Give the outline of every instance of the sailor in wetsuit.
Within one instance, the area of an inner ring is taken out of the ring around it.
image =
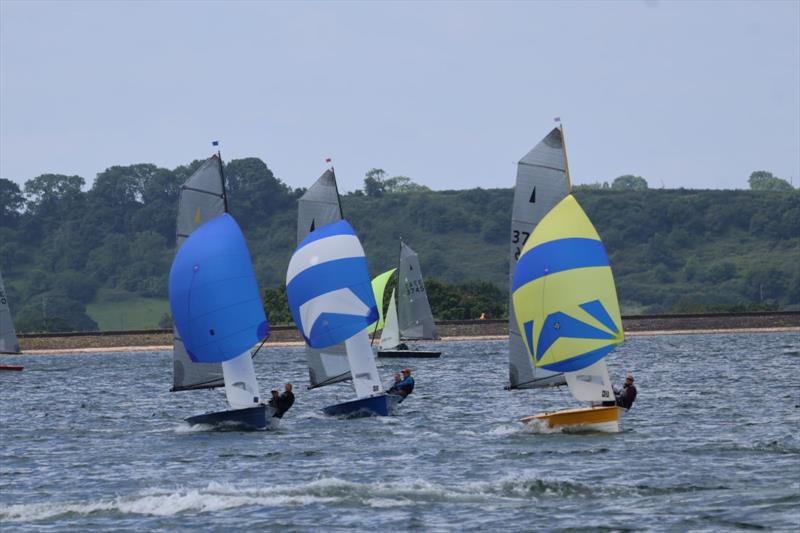
[[[634,380],[633,375],[629,374],[621,391],[615,391],[616,403],[617,405],[626,409],[630,409],[635,401],[637,394],[637,390],[634,384]]]
[[[402,380],[400,373],[395,373],[393,377],[394,381],[388,389],[387,392],[390,394],[400,394],[398,387]]]
[[[292,406],[294,402],[294,395],[292,391],[293,386],[292,383],[285,383],[285,391],[281,394],[279,396],[277,390],[272,390],[272,398],[269,402],[270,406],[274,407],[276,411],[273,417],[281,418]]]
[[[402,372],[403,376],[403,380],[396,384],[397,392],[403,399],[412,393],[415,385],[414,379],[411,375],[411,368],[405,368]]]

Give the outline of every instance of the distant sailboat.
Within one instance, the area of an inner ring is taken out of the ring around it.
[[[262,402],[255,374],[251,349],[268,336],[269,329],[245,238],[235,220],[229,214],[224,213],[201,225],[183,244],[176,255],[169,276],[170,305],[175,325],[190,360],[199,365],[221,365],[226,395],[231,410],[190,417],[185,420],[191,424],[230,425],[247,429],[264,429],[273,424],[275,408]]]
[[[511,287],[517,262],[526,242],[536,226],[549,211],[569,194],[571,189],[563,132],[562,128],[555,128],[519,161],[517,171],[512,213],[509,265],[509,287]],[[523,389],[563,385],[567,382],[561,372],[555,372],[542,368],[536,368],[526,348],[517,325],[514,307],[512,303],[512,292],[509,288],[509,384],[508,389]]]
[[[599,236],[589,219],[572,195],[568,195],[545,216],[533,231],[523,249],[513,279],[513,304],[519,329],[527,351],[537,368],[564,375],[570,391],[577,400],[591,403],[591,407],[544,413],[524,418],[525,423],[539,421],[551,427],[613,431],[619,431],[619,408],[614,405],[614,394],[604,359],[624,338],[617,296],[609,261]]]
[[[393,315],[393,322],[386,327],[379,346],[378,357],[407,358],[435,358],[441,356],[441,351],[405,349],[402,340],[433,340],[439,338],[428,299],[417,253],[401,240],[400,245],[398,291],[398,304],[395,310],[395,294],[393,290],[386,316]],[[381,294],[380,303],[384,299]]]
[[[0,275],[0,353],[7,354],[15,354],[20,353],[20,348],[18,342],[8,301],[1,273]]]
[[[378,314],[363,248],[353,229],[347,221],[341,220],[315,229],[300,242],[289,263],[286,280],[287,295],[292,316],[308,346],[320,351],[341,343],[345,345],[348,368],[357,397],[355,400],[326,407],[322,411],[328,415],[352,417],[376,415],[389,415],[400,400],[400,396],[387,394],[383,388],[370,345],[367,327],[378,319]]]
[[[343,219],[334,168],[332,167],[323,173],[320,177],[303,195],[298,202],[297,243],[302,242],[313,230]],[[343,342],[323,349],[306,346],[306,354],[309,372],[310,389],[330,385],[351,379],[350,368],[348,364],[346,350]]]

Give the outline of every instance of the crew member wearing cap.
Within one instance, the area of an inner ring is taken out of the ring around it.
[[[636,398],[637,394],[637,390],[634,384],[634,377],[630,373],[626,378],[622,391],[615,391],[616,401],[617,405],[626,409],[630,409]]]
[[[404,398],[412,393],[415,385],[414,379],[411,375],[411,368],[406,368],[402,370],[403,380],[396,384],[397,393]]]

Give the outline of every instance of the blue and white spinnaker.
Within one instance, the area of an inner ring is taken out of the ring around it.
[[[366,328],[379,318],[364,251],[353,229],[347,221],[341,220],[313,230],[300,244],[290,260],[286,281],[289,306],[296,324],[308,345],[314,348],[321,349],[345,342],[348,361],[358,399],[384,393],[367,335]]]

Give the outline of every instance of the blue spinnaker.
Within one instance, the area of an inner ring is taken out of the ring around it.
[[[257,285],[250,254],[244,237],[237,223],[228,213],[213,218],[196,229],[180,248],[173,262],[169,278],[169,294],[173,320],[191,359],[196,362],[221,362],[234,358],[268,336],[269,328]]]
[[[321,349],[343,342],[367,327],[379,318],[364,251],[353,229],[347,221],[341,220],[312,231],[300,244],[291,259],[287,272],[287,295],[293,318],[305,340],[313,348]]]

